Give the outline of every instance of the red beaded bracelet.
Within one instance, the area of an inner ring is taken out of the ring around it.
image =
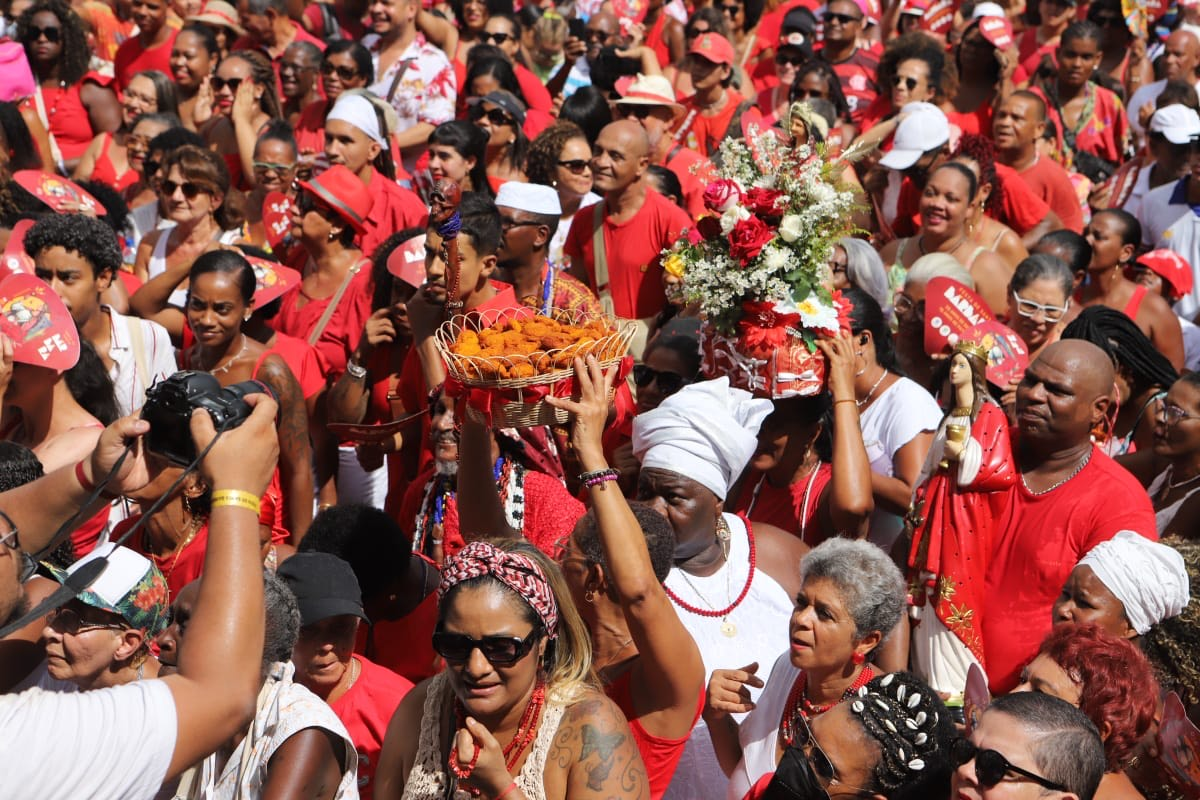
[[[518,783],[514,780],[511,784],[500,793],[493,798],[493,800],[501,800],[508,795],[518,788]]]

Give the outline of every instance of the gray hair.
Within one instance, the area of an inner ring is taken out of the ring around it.
[[[286,16],[287,9],[285,0],[247,0],[247,13],[251,15],[260,16],[266,16],[268,9],[274,9],[280,16]]]
[[[865,240],[852,237],[847,237],[838,241],[836,245],[843,248],[847,257],[847,277],[850,283],[870,296],[878,303],[886,318],[891,319],[891,299],[886,269],[877,251]]]
[[[1070,298],[1074,289],[1074,276],[1069,266],[1058,257],[1044,253],[1035,253],[1021,261],[1017,266],[1010,281],[1010,291],[1020,292],[1037,280],[1048,280],[1056,283],[1066,298]]]
[[[946,253],[930,253],[917,259],[908,271],[905,283],[916,282],[926,284],[931,280],[938,277],[946,277],[958,282],[971,289],[975,290],[975,282],[969,271],[955,258],[951,255]]]
[[[301,619],[296,599],[290,588],[272,571],[264,570],[265,637],[263,659],[264,672],[275,662],[290,660],[300,631]]]
[[[1084,800],[1092,800],[1106,769],[1104,747],[1096,727],[1082,711],[1061,699],[1038,692],[1019,692],[995,698],[984,713],[1004,713],[1017,720],[1029,739],[1028,748],[1041,775]]]
[[[885,638],[900,619],[906,604],[906,584],[898,568],[881,548],[868,542],[834,537],[820,544],[805,556],[801,565],[801,582],[816,578],[827,579],[836,585],[856,626],[855,638],[862,638],[874,631],[880,631]]]

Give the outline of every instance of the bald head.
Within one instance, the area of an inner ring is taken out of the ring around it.
[[[1049,345],[1029,367],[1017,390],[1016,401],[1017,420],[1021,431],[1021,446],[1036,455],[1044,456],[1086,444],[1094,427],[1101,421],[1110,406],[1114,377],[1113,365],[1107,355],[1095,345],[1082,340],[1068,339]]]
[[[1077,391],[1085,397],[1108,396],[1111,392],[1114,380],[1114,367],[1109,357],[1102,349],[1088,341],[1077,339],[1064,339],[1047,346],[1039,357],[1038,361],[1045,361],[1073,374]]]
[[[640,179],[648,164],[649,142],[646,132],[640,124],[632,120],[619,120],[604,127],[597,138],[592,161],[592,167],[595,190],[607,193],[625,189]]]
[[[1166,43],[1164,56],[1165,72],[1167,80],[1181,80],[1194,81],[1197,75],[1197,68],[1200,64],[1200,39],[1192,32],[1188,30],[1179,30],[1170,35]]]

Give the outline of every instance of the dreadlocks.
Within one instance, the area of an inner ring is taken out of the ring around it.
[[[1102,305],[1087,307],[1063,331],[1062,338],[1082,339],[1098,346],[1106,352],[1118,368],[1122,368],[1129,374],[1134,396],[1152,387],[1168,388],[1178,379],[1179,375],[1164,355],[1154,348],[1150,340],[1130,318],[1121,312]]]

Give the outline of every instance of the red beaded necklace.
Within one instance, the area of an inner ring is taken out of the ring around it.
[[[802,670],[797,677],[785,704],[780,723],[780,736],[787,747],[794,744],[798,718],[802,716],[805,720],[827,712],[854,694],[876,675],[870,665],[864,665],[858,676],[838,700],[831,703],[819,705],[811,704],[806,695],[807,673]]]
[[[749,544],[749,568],[746,583],[737,597],[725,609],[705,609],[694,606],[683,600],[672,590],[664,584],[663,588],[668,596],[677,606],[691,613],[706,617],[715,618],[727,617],[745,598],[750,590],[756,567],[756,552],[755,541],[750,521],[742,513],[737,514],[745,525]]]
[[[510,773],[515,765],[536,736],[538,723],[545,700],[545,684],[540,678],[535,686],[528,703],[520,719],[515,737],[503,750],[506,767]],[[457,754],[457,750],[452,741],[448,761],[449,770],[460,780],[470,776],[477,762],[481,749],[477,745],[469,763],[464,767],[460,765]],[[455,705],[457,728],[465,728],[465,710],[457,700]],[[478,790],[471,790],[471,795],[479,796]]]

